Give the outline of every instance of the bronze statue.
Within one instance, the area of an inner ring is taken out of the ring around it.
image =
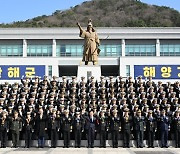
[[[98,47],[99,47],[100,43],[100,41],[96,32],[94,28],[93,27],[91,20],[89,20],[88,23],[87,30],[85,30],[81,27],[79,23],[77,23],[78,26],[80,30],[80,34],[79,36],[83,38],[84,38],[85,42],[84,42],[83,59],[82,61],[85,61],[85,65],[88,65],[88,62],[93,62],[93,65],[96,65],[98,62],[98,57],[100,50]]]

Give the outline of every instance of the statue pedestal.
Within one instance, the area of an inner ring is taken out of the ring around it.
[[[81,65],[83,66],[78,66],[78,70],[77,79],[79,82],[81,79],[81,77],[85,77],[86,82],[87,80],[88,79],[92,76],[94,76],[94,79],[98,81],[100,81],[101,71],[101,66],[97,65]]]

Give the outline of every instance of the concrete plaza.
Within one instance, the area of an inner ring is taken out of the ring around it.
[[[109,147],[105,148],[84,148],[76,149],[78,148],[63,148],[60,147],[56,148],[28,148],[30,149],[22,148],[16,148],[18,149],[12,148],[0,149],[0,154],[180,154],[180,148],[142,148],[120,148],[114,149]]]

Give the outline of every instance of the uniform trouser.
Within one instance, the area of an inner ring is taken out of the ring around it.
[[[24,135],[25,135],[25,131],[27,130],[23,129],[22,130],[19,135],[19,139],[22,140],[26,139],[25,138]]]
[[[72,132],[70,134],[70,139],[75,140],[75,133],[73,129]]]
[[[88,132],[88,146],[94,146],[95,130],[95,128],[91,127],[89,127]]]
[[[63,130],[64,129],[60,128],[59,132],[59,136],[58,134],[60,140],[63,139],[63,133],[62,135]]]
[[[117,130],[112,130],[112,141],[113,147],[118,147],[118,135],[119,131]]]
[[[105,147],[106,145],[106,130],[100,130],[100,145],[101,147]]]
[[[65,129],[63,133],[64,141],[64,145],[65,147],[69,147],[70,143],[70,131],[65,131]]]
[[[38,146],[40,147],[44,147],[45,143],[45,137],[43,136],[39,136],[38,139]]]
[[[161,138],[161,131],[159,127],[157,127],[157,130],[155,135],[156,139],[156,140],[160,140]]]
[[[180,131],[175,131],[175,143],[176,147],[180,147]]]
[[[81,135],[82,135],[82,140],[87,140],[87,134],[88,136],[87,131],[88,133],[87,129],[84,129],[84,133],[83,131]]]
[[[162,147],[167,146],[168,134],[168,130],[161,130],[161,141]]]
[[[26,130],[25,133],[25,145],[26,147],[30,147],[31,145],[31,140],[32,134],[31,130]]]
[[[19,142],[19,136],[20,132],[18,131],[16,131],[12,130],[12,140],[13,146],[16,146],[14,147],[18,146]]]
[[[56,129],[51,129],[51,147],[56,147],[57,145],[57,140],[58,134]]]
[[[7,129],[3,130],[0,132],[1,142],[1,147],[6,147],[7,141],[7,130],[5,130]]]
[[[124,146],[129,146],[130,140],[130,130],[124,130],[123,133],[123,138]]]
[[[154,147],[154,144],[155,132],[153,131],[147,131],[148,137],[148,146],[152,147],[153,145]]]
[[[75,147],[76,147],[79,146],[77,147],[81,146],[81,138],[82,134],[81,129],[77,129],[76,131],[75,129]]]
[[[143,147],[143,141],[144,135],[144,131],[136,130],[136,136],[137,134],[136,138],[137,142],[137,147]]]

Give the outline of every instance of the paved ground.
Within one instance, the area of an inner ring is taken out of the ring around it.
[[[32,148],[28,149],[22,148],[15,149],[11,148],[8,148],[4,149],[0,149],[0,154],[180,154],[180,148],[170,148],[166,149],[158,148],[142,148],[144,149],[136,148],[128,148],[130,149],[120,148],[116,149],[110,148],[105,148],[107,149],[101,148],[95,148],[91,149],[83,148],[78,149],[74,148],[64,149],[66,148],[54,148],[56,149],[50,148],[42,148],[44,149]]]

